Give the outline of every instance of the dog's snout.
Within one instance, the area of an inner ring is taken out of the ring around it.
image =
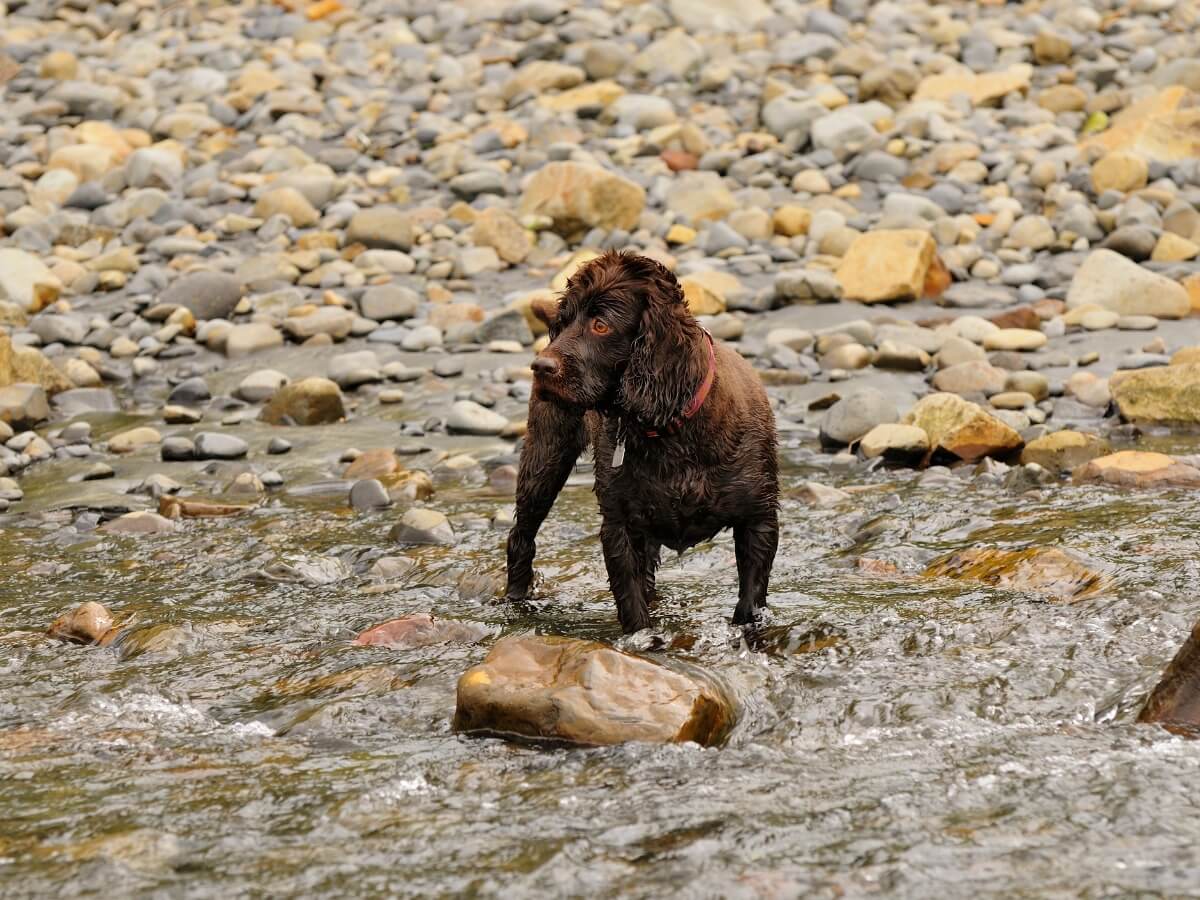
[[[531,364],[531,368],[535,374],[548,377],[558,374],[560,367],[559,362],[550,356],[540,355],[535,358]]]

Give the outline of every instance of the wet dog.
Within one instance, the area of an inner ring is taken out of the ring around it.
[[[710,539],[725,528],[733,528],[739,587],[733,624],[750,624],[766,605],[768,582],[778,542],[778,478],[774,416],[758,375],[736,351],[713,340],[688,311],[681,286],[670,270],[650,258],[611,251],[577,270],[556,308],[552,302],[535,304],[534,312],[549,326],[551,342],[533,361],[534,385],[517,484],[516,520],[507,540],[507,599],[527,598],[532,585],[536,535],[582,450],[591,443],[595,464],[595,489],[602,514],[601,543],[622,629],[633,633],[650,625],[649,607],[655,598],[655,574],[663,545],[677,552]]]

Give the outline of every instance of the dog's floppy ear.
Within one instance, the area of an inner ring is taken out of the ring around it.
[[[647,426],[664,426],[680,415],[691,399],[704,373],[698,370],[697,354],[693,350],[701,334],[701,329],[687,308],[682,287],[672,273],[657,261],[644,257],[632,257],[628,262],[638,268],[645,304],[639,331],[621,383],[621,405]]]
[[[553,328],[557,318],[558,308],[558,300],[550,297],[536,297],[530,302],[530,307],[535,317],[541,321],[549,328]]]

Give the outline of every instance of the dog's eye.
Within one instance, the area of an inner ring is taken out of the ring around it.
[[[591,322],[591,330],[598,335],[607,335],[611,330],[610,326],[603,319],[595,318]]]

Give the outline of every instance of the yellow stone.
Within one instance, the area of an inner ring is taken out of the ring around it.
[[[1170,232],[1164,232],[1156,244],[1151,257],[1153,261],[1164,262],[1178,262],[1193,259],[1200,251],[1200,246],[1188,239]],[[1194,275],[1189,277],[1194,279]]]
[[[572,112],[585,107],[597,107],[606,108],[626,93],[625,89],[612,80],[605,80],[579,86],[555,95],[541,97],[538,102],[543,107],[556,112]]]
[[[695,316],[706,315],[716,315],[725,311],[726,305],[722,297],[695,279],[684,277],[680,282],[689,311]]]
[[[1128,107],[1116,116],[1107,130],[1084,141],[1082,147],[1098,147],[1109,151],[1120,150],[1138,153],[1144,157],[1165,162],[1179,161],[1200,155],[1200,107],[1182,105],[1190,94],[1184,86],[1176,85],[1167,88]]]
[[[788,237],[792,237],[807,234],[812,221],[812,212],[806,208],[796,205],[785,205],[775,211],[772,222],[774,233]]]
[[[922,296],[926,275],[936,253],[936,246],[929,233],[915,229],[899,229],[868,232],[857,236],[843,257],[836,274],[842,286],[844,298],[868,303],[916,299]]]
[[[687,226],[680,224],[673,224],[667,232],[666,239],[668,243],[678,245],[691,243],[697,236],[697,232],[693,229]]]
[[[77,177],[80,182],[97,181],[105,174],[117,166],[118,162],[115,154],[110,148],[99,145],[80,144],[61,147],[52,154],[47,164],[47,170],[62,169],[69,171]]]
[[[1200,273],[1194,273],[1185,277],[1181,282],[1182,286],[1186,289],[1189,297],[1191,310],[1194,312],[1200,312]]]
[[[78,70],[78,61],[74,55],[65,51],[54,51],[43,57],[39,65],[39,77],[56,80],[71,80],[75,78]]]
[[[924,100],[948,100],[958,94],[966,94],[975,106],[994,104],[1010,93],[1029,89],[1033,68],[1027,64],[1018,64],[1001,71],[977,74],[962,66],[940,74],[929,76],[922,80],[913,98],[917,102]]]
[[[1041,107],[1055,113],[1082,111],[1087,106],[1087,94],[1080,88],[1074,85],[1061,84],[1053,86],[1042,91],[1037,96],[1037,103]]]
[[[1174,353],[1171,358],[1169,364],[1173,366],[1200,363],[1200,346],[1190,346],[1182,348]]]
[[[1119,151],[1115,151],[1107,154],[1092,166],[1091,175],[1093,187],[1098,194],[1108,190],[1115,190],[1125,193],[1145,187],[1148,179],[1148,164],[1143,158],[1135,154]]]

